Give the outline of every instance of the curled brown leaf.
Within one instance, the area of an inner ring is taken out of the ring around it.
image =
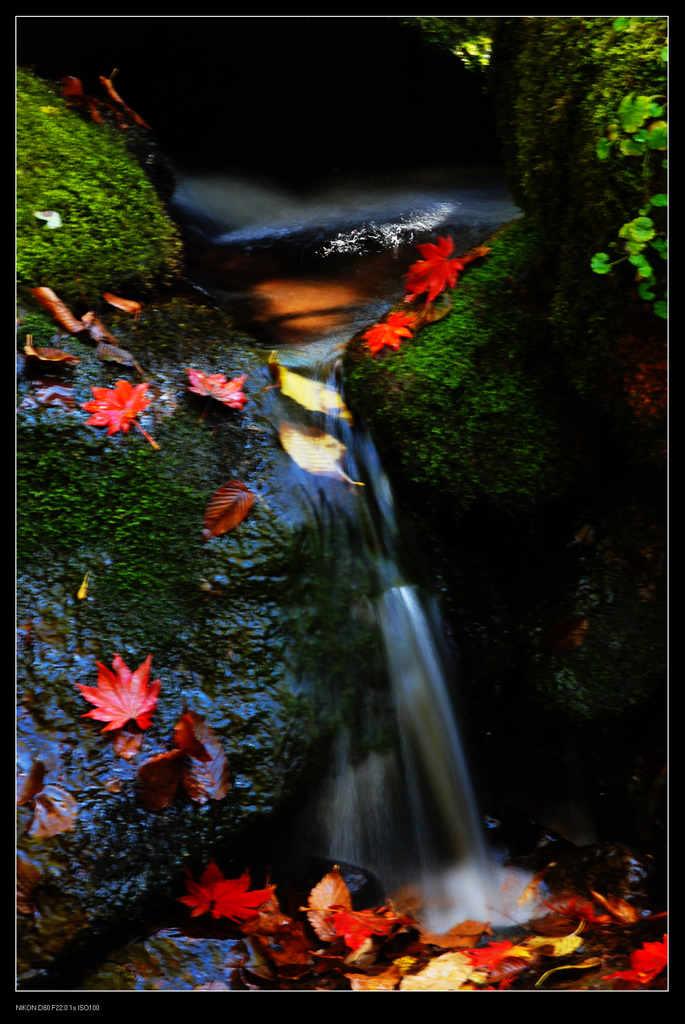
[[[230,480],[213,494],[206,507],[204,515],[202,536],[204,541],[234,529],[246,517],[255,500],[255,496],[241,480]]]
[[[38,303],[51,314],[54,320],[70,334],[78,333],[86,329],[86,324],[74,316],[66,305],[59,298],[53,290],[47,287],[37,287],[30,290]]]

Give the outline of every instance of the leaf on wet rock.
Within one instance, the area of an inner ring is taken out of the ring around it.
[[[488,922],[479,922],[467,920],[456,925],[445,933],[434,933],[422,928],[420,932],[420,939],[423,943],[447,949],[460,949],[474,947],[485,934],[492,935]]]
[[[138,301],[127,299],[115,295],[106,291],[102,296],[105,301],[121,311],[134,315],[134,318],[137,319],[142,309],[142,304]]]
[[[34,799],[37,794],[42,790],[46,771],[45,766],[42,761],[37,760],[33,762],[30,770],[22,780],[18,788],[16,801],[18,806],[22,806]]]
[[[318,937],[325,941],[333,941],[338,934],[331,912],[332,907],[345,910],[352,910],[351,896],[348,888],[338,869],[334,868],[331,872],[327,873],[311,891],[308,900],[308,907],[301,908],[307,912],[307,917],[311,926]]]
[[[183,767],[182,763],[183,751],[174,748],[174,750],[156,755],[145,762],[139,767],[137,778],[138,786],[138,794],[140,801],[147,810],[154,811],[163,810],[172,803],[177,791],[182,775]]]
[[[106,327],[92,310],[83,314],[82,321],[88,331],[93,341],[99,342],[102,341],[109,342],[116,345],[116,340]]]
[[[123,727],[130,720],[134,720],[140,729],[147,729],[151,723],[151,715],[157,703],[160,687],[160,680],[156,679],[148,685],[152,656],[148,655],[140,666],[134,672],[130,671],[117,653],[113,660],[113,672],[97,661],[98,673],[97,687],[90,687],[77,683],[78,688],[87,701],[95,705],[93,709],[82,716],[107,723],[101,731],[105,732]]]
[[[242,390],[248,374],[243,374],[229,381],[223,373],[209,374],[190,368],[186,368],[190,382],[188,390],[199,395],[211,397],[231,408],[242,409],[248,400]]]
[[[543,955],[556,957],[568,955],[582,945],[584,939],[575,932],[568,935],[555,937],[549,936],[533,936],[525,940],[521,948],[531,950],[535,949]],[[519,955],[510,950],[508,955]]]
[[[301,406],[310,411],[336,415],[350,422],[352,418],[339,393],[333,388],[305,377],[279,364],[277,353],[273,350],[267,360],[272,377],[281,390],[282,394],[290,398]]]
[[[129,760],[136,756],[142,744],[143,738],[143,732],[134,732],[127,729],[122,729],[115,732],[113,736],[113,748],[118,757]]]
[[[357,486],[365,486],[360,482],[352,480],[343,470],[340,464],[346,452],[346,446],[332,436],[322,431],[308,427],[297,427],[287,422],[280,422],[279,427],[279,438],[284,449],[297,465],[310,474],[338,479]]]
[[[210,800],[215,801],[223,799],[230,790],[230,773],[225,752],[221,742],[214,731],[201,716],[189,711],[183,715],[182,735],[175,730],[174,739],[181,738],[184,743],[183,752],[188,756],[183,765],[182,782],[189,797],[195,802],[203,804]]]
[[[48,783],[34,798],[35,811],[33,819],[28,831],[29,836],[36,839],[45,839],[72,829],[78,812],[78,802],[63,787]]]
[[[591,889],[590,894],[603,906],[607,909],[613,918],[620,923],[626,925],[631,925],[637,922],[640,917],[639,913],[636,908],[624,900],[618,897],[605,897]]]
[[[128,351],[118,346],[105,343],[102,341],[98,343],[96,350],[96,356],[103,361],[107,361],[116,362],[122,365],[134,367],[142,376],[143,372],[142,369],[132,354]]]
[[[387,346],[397,351],[405,338],[411,338],[417,326],[417,317],[413,314],[396,312],[388,315],[385,321],[375,324],[362,335],[365,347],[374,355]]]
[[[82,408],[92,414],[86,422],[89,425],[108,427],[108,436],[120,430],[127,433],[132,423],[137,428],[154,448],[158,450],[159,446],[138,422],[136,416],[147,408],[151,401],[146,395],[149,384],[143,383],[133,386],[125,379],[117,380],[113,389],[92,386],[93,398],[90,402],[82,403]]]
[[[67,307],[59,298],[53,290],[47,287],[37,287],[30,290],[39,305],[46,309],[57,323],[70,334],[76,334],[86,329],[86,324],[76,318]]]
[[[404,975],[400,983],[400,990],[407,991],[457,991],[471,977],[475,969],[468,957],[461,953],[451,951],[431,960],[427,966],[417,973]]]
[[[37,359],[46,362],[66,363],[68,365],[76,365],[80,362],[79,358],[63,350],[51,348],[35,348],[33,345],[33,340],[31,335],[27,335],[24,348],[24,352],[28,357]]]
[[[230,480],[215,492],[208,503],[204,513],[202,537],[206,540],[234,529],[247,515],[255,500],[255,496],[241,480]]]
[[[237,923],[243,922],[255,917],[262,906],[273,898],[275,886],[269,886],[260,890],[250,890],[250,874],[246,871],[239,878],[226,879],[218,866],[212,860],[203,873],[198,883],[194,881],[190,872],[186,868],[186,885],[188,892],[178,900],[192,908],[191,917],[199,916],[211,912],[213,918],[226,917]]]
[[[575,650],[583,644],[589,627],[589,619],[582,617],[574,617],[556,623],[546,631],[540,641],[540,645],[549,650],[562,652]]]

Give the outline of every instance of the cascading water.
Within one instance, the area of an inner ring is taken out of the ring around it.
[[[305,513],[326,508],[331,529],[324,554],[335,568],[344,546],[355,547],[356,567],[371,602],[350,611],[350,629],[357,614],[372,618],[385,656],[385,674],[391,697],[394,741],[359,751],[358,736],[348,727],[341,727],[332,748],[329,775],[313,805],[303,816],[302,830],[321,855],[373,871],[390,893],[410,886],[419,896],[421,918],[434,930],[444,930],[465,918],[511,923],[512,911],[499,892],[500,870],[488,854],[451,695],[456,673],[443,656],[440,639],[442,628],[414,582],[405,575],[392,490],[370,436],[341,417],[302,410],[276,388],[264,391],[260,399],[266,421],[277,431],[293,419],[302,429],[322,431],[343,446],[346,477],[362,486],[296,469],[289,482]],[[272,206],[253,196],[267,218],[222,232],[215,242],[221,254],[269,238],[298,237],[314,223],[328,227],[327,238],[315,237],[321,262],[345,252],[356,259],[358,275],[360,252],[391,246],[393,252],[445,221],[461,252],[516,212],[501,195],[488,206],[481,193],[426,197],[412,193],[388,202],[372,218],[369,203],[354,217],[349,208],[324,214],[321,204],[274,218]],[[361,293],[359,302],[342,312],[323,303],[323,320],[308,320],[292,339],[292,313],[272,316],[270,336],[277,345],[278,364],[331,388],[339,387],[339,353],[361,324],[375,322],[395,299],[400,274],[395,266],[381,283]],[[197,199],[199,184],[177,197],[181,206]],[[223,194],[223,215],[232,198]],[[289,280],[290,298],[298,291]],[[372,683],[359,679],[360,689]],[[271,294],[281,295],[275,282]]]

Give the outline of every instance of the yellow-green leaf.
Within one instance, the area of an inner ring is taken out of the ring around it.
[[[351,422],[351,416],[342,399],[336,390],[319,382],[307,378],[279,364],[276,352],[272,352],[269,357],[268,362],[273,378],[280,387],[282,393],[310,411],[336,415]]]
[[[360,482],[352,480],[343,470],[340,464],[346,452],[346,446],[329,434],[314,428],[298,427],[283,421],[279,426],[279,438],[284,449],[298,466],[307,472],[315,475],[340,479],[356,486],[365,486]]]

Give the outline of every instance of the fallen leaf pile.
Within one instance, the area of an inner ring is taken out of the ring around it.
[[[537,934],[521,925],[518,941],[507,939],[483,942],[483,938],[492,934],[488,922],[463,921],[441,936],[424,930],[412,917],[398,913],[392,905],[355,911],[349,889],[337,866],[331,870],[311,889],[306,905],[299,908],[305,920],[290,917],[281,911],[275,886],[250,891],[250,873],[227,880],[213,860],[196,883],[186,869],[186,894],[178,899],[191,909],[191,917],[227,918],[249,941],[257,959],[239,967],[236,987],[280,989],[297,988],[320,990],[350,989],[354,991],[460,991],[542,987],[553,974],[561,978],[596,970],[597,981],[617,980],[626,987],[645,986],[658,978],[666,964],[666,939],[661,943],[646,943],[631,955],[631,969],[601,976],[604,957],[580,955],[585,943],[585,918],[570,932],[560,935]],[[612,927],[620,923],[612,917]]]

